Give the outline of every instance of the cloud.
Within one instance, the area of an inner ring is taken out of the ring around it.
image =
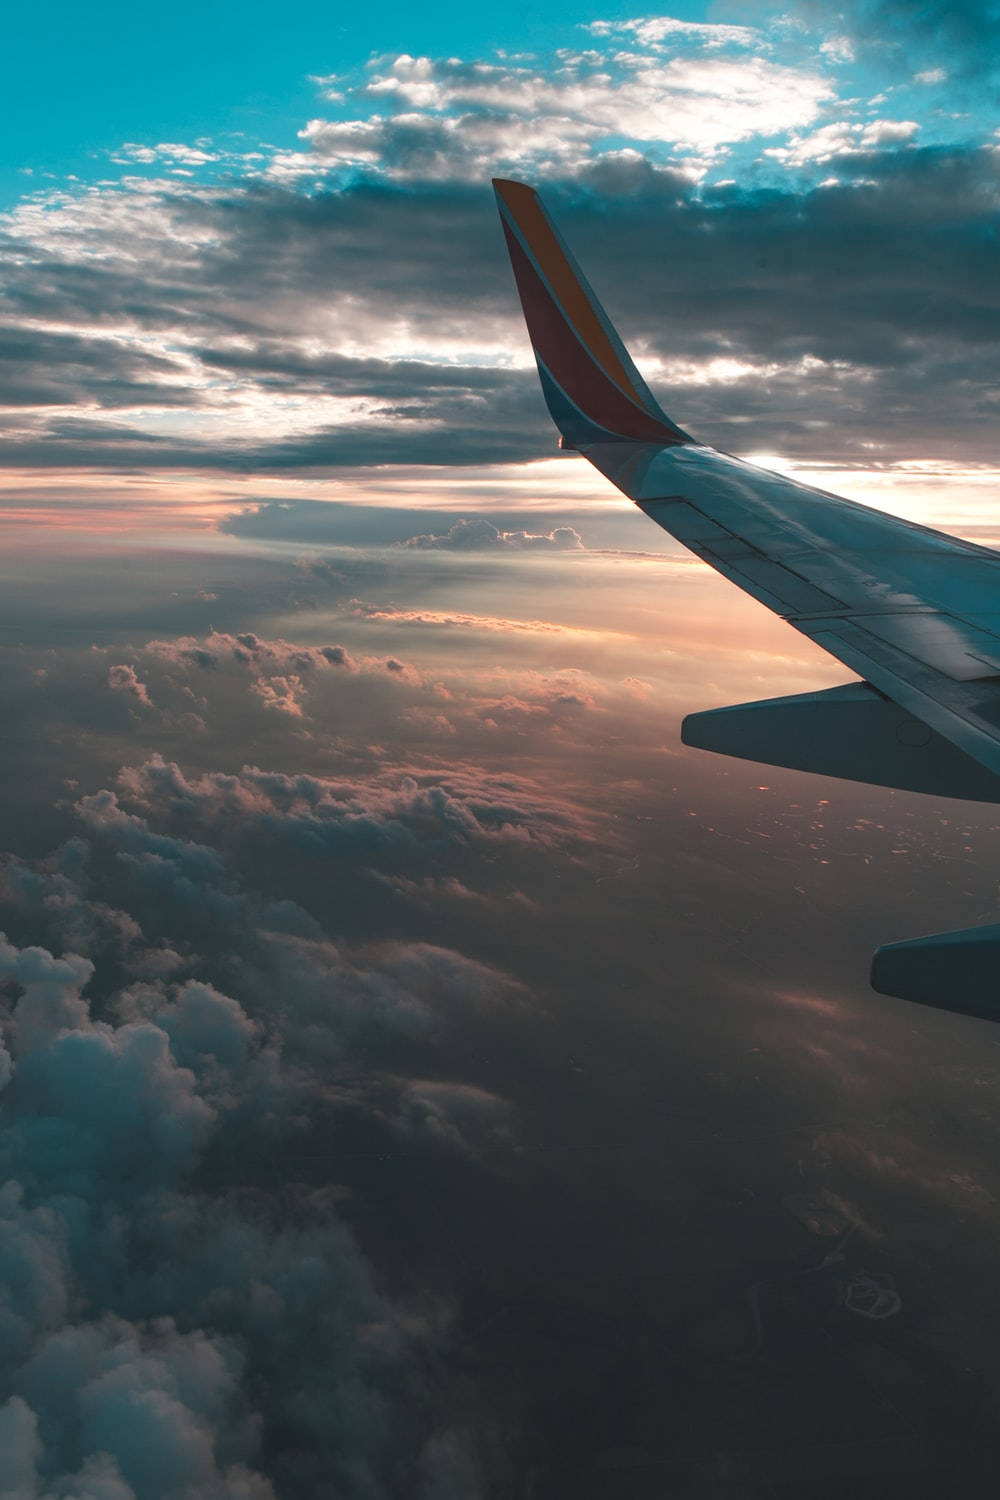
[[[786,165],[800,167],[812,162],[826,163],[837,157],[851,157],[854,153],[879,152],[886,147],[911,142],[919,130],[917,122],[878,119],[861,124],[844,121],[829,123],[808,136],[802,137],[792,134],[786,146],[766,148],[765,154]]]
[[[398,564],[396,557],[372,557],[373,549],[408,545],[420,550],[464,550],[449,543],[469,543],[471,551],[539,550],[544,551],[578,550],[576,528],[563,523],[544,531],[512,530],[504,523],[510,512],[509,487],[525,477],[532,498],[545,489],[545,479],[512,473],[470,477],[466,487],[458,475],[458,488],[468,504],[475,505],[492,489],[498,501],[487,516],[479,514],[453,521],[453,510],[414,508],[406,489],[426,490],[433,502],[447,484],[448,476],[442,475],[437,486],[433,477],[409,470],[406,475],[383,475],[385,503],[358,505],[335,500],[263,500],[244,507],[222,520],[220,530],[236,536],[339,548],[334,557],[310,550],[296,561],[305,576],[326,581],[336,588],[351,589],[351,579],[370,575],[381,566],[384,572]],[[553,500],[558,500],[564,460],[557,458],[548,477],[554,488]],[[346,549],[361,549],[369,555],[363,559],[346,555]],[[404,504],[391,503],[397,495],[406,499]],[[414,538],[414,526],[423,527]],[[564,502],[560,517],[568,512]]]
[[[350,602],[353,612],[360,617],[372,621],[384,621],[475,629],[491,631],[560,634],[569,628],[541,618],[522,620],[468,613],[405,608],[393,603],[384,604],[355,599]]]
[[[126,664],[114,664],[108,670],[108,685],[113,691],[120,692],[132,698],[142,707],[152,707],[146,685],[139,679],[133,666]]]
[[[412,1129],[421,1134],[427,1133],[445,1143],[466,1149],[470,1140],[485,1130],[489,1133],[496,1130],[498,1118],[501,1122],[506,1112],[506,1105],[482,1089],[434,1080],[413,1080],[407,1084],[399,1120],[399,1128],[408,1133]]]
[[[887,146],[912,140],[919,130],[919,123],[912,121],[899,121],[879,119],[868,123],[862,128],[859,145],[861,149],[880,149]]]
[[[488,195],[461,185],[393,187],[361,184],[311,199],[276,187],[236,188],[222,201],[206,190],[194,201],[152,191],[107,193],[101,208],[75,207],[77,241],[53,239],[47,221],[22,227],[46,278],[14,265],[6,289],[12,314],[63,320],[83,330],[111,318],[141,324],[146,347],[188,346],[201,403],[182,427],[149,416],[111,424],[79,406],[9,416],[5,445],[8,464],[300,471],[397,462],[459,464],[520,461],[552,452],[552,434],[532,370],[508,366],[529,354]],[[992,376],[988,348],[996,310],[982,244],[996,202],[997,157],[987,149],[914,147],[911,120],[859,123],[846,118],[773,147],[785,164],[815,165],[835,186],[693,188],[679,173],[635,159],[608,158],[569,185],[549,187],[549,199],[570,242],[587,245],[587,269],[668,409],[700,437],[729,449],[770,448],[826,458],[932,456],[985,455]],[[233,363],[224,394],[198,352]],[[721,359],[746,369],[722,383],[702,377]],[[412,350],[430,346],[440,360],[432,379]],[[149,283],[161,279],[172,284],[169,304],[150,297]],[[134,243],[146,279],[117,247]],[[102,267],[98,280],[80,270],[82,253]],[[949,391],[949,422],[938,420],[941,389]],[[383,351],[374,362],[351,352],[366,345]],[[180,242],[193,244],[185,264],[174,263]],[[335,424],[325,403],[339,402]]]
[[[408,538],[403,544],[409,548],[468,551],[500,549],[523,550],[582,550],[583,543],[579,533],[573,527],[558,527],[546,533],[531,533],[524,531],[501,531],[484,517],[462,519],[454,523],[447,532],[441,534],[425,533]]]
[[[597,37],[625,35],[633,37],[643,45],[658,47],[682,39],[690,39],[714,48],[729,45],[741,47],[753,47],[762,41],[764,35],[757,28],[730,24],[697,22],[669,17],[652,17],[615,22],[601,21],[591,23],[585,28]]]
[[[917,7],[904,0],[851,0],[838,13],[838,27],[864,47],[870,60],[878,63],[880,55],[892,65],[901,59],[912,68],[917,59],[930,59],[935,69],[945,59],[953,73],[969,82],[987,82],[997,69],[995,41],[1000,30],[1000,7],[995,0],[926,0]],[[796,8],[809,22],[826,21],[828,13],[813,0],[797,0]]]
[[[127,161],[146,164],[162,161],[194,166],[202,165],[217,159],[216,154],[199,146],[192,146],[181,143],[162,142],[152,146],[135,143],[125,143],[119,150],[116,156]]]
[[[86,334],[29,323],[0,329],[0,407],[17,408],[88,405],[109,409],[152,406],[173,408],[199,405],[201,397],[193,381],[191,364],[162,348],[152,348],[122,332],[90,330]]]
[[[7,395],[0,426],[8,466],[291,473],[400,464],[466,465],[527,462],[552,446],[485,181],[489,168],[542,180],[569,240],[587,246],[587,269],[653,377],[665,372],[664,403],[699,435],[732,449],[753,428],[754,446],[892,460],[923,444],[938,457],[983,447],[992,407],[985,350],[993,307],[982,247],[996,200],[996,158],[971,123],[951,146],[943,114],[927,119],[918,137],[914,99],[898,92],[898,119],[837,88],[847,46],[884,19],[886,38],[907,25],[900,5],[856,6],[821,52],[800,27],[716,25],[657,17],[596,24],[587,49],[527,59],[388,56],[336,87],[340,100],[302,130],[302,148],[224,164],[227,178],[179,182],[137,172],[140,166],[207,172],[212,143],[131,145],[131,172],[85,192],[52,191],[24,199],[4,225]],[[930,8],[930,24],[954,51],[991,55],[972,7]],[[722,361],[746,368],[720,391],[710,374]],[[938,393],[953,393],[955,422],[938,421]],[[875,381],[859,412],[856,380]],[[819,362],[801,382],[803,357]]]
[[[305,689],[301,676],[274,676],[256,681],[251,689],[260,699],[267,708],[298,718],[304,717],[303,700]]]
[[[307,646],[279,639],[264,639],[251,632],[230,633],[214,632],[203,640],[193,637],[178,637],[168,640],[153,640],[146,643],[142,652],[154,661],[182,670],[214,671],[225,665],[234,664],[256,680],[258,686],[275,680],[287,688],[289,683],[296,683],[298,692],[302,691],[302,675],[317,669],[340,668],[350,671],[356,670],[356,664],[342,645]]]
[[[300,133],[310,152],[279,155],[271,169],[279,179],[315,171],[315,164],[368,167],[398,179],[426,178],[471,180],[486,174],[576,169],[591,157],[600,140],[611,136],[711,155],[723,146],[755,136],[769,136],[810,123],[833,90],[819,73],[780,64],[760,55],[725,59],[714,54],[727,42],[751,40],[745,28],[686,28],[674,34],[706,44],[705,55],[563,54],[559,66],[549,72],[510,63],[477,63],[400,55],[373,76],[362,93],[395,111],[356,119],[311,120]]]
[[[312,1185],[294,1171],[302,1146],[340,1118],[374,1142],[395,1138],[430,1165],[438,1152],[472,1159],[484,1144],[509,1136],[507,1102],[479,1085],[426,1072],[426,1039],[438,1029],[480,1023],[530,997],[501,971],[443,947],[397,941],[352,954],[339,951],[308,912],[288,900],[266,901],[245,888],[214,849],[157,831],[104,791],[80,802],[89,843],[77,839],[35,867],[9,857],[4,900],[9,920],[62,940],[66,915],[93,957],[0,939],[8,1107],[0,1126],[0,1375],[0,1475],[5,1493],[29,1500],[84,1493],[98,1500],[273,1500],[274,1494],[307,1495],[332,1482],[345,1497],[392,1493],[395,1473],[422,1469],[431,1488],[460,1458],[426,1441],[446,1416],[421,1374],[421,1360],[447,1337],[448,1308],[428,1301],[410,1308],[377,1289],[370,1264],[339,1216],[332,1160]],[[168,819],[173,806],[221,829],[238,804],[280,837],[282,818],[333,826],[341,786],[252,774],[189,780],[155,761],[127,781],[147,808]],[[404,801],[366,814],[392,829],[404,818],[500,837],[514,810],[470,787],[465,807],[402,789]],[[278,1156],[287,1158],[283,1208],[269,1179]],[[408,1070],[406,1048],[419,1041],[425,1049]]]
[[[541,505],[584,464],[570,458],[513,521],[497,496],[508,475],[460,476],[495,508],[485,523],[411,510],[386,519],[286,498],[253,503],[177,560],[158,549],[155,587],[133,572],[133,599],[106,592],[106,565],[45,538],[44,638],[86,643],[8,655],[5,704],[25,773],[5,778],[14,839],[52,856],[4,861],[0,1081],[0,1254],[0,1480],[32,1500],[248,1500],[476,1495],[552,1478],[600,1471],[600,1447],[637,1438],[634,1393],[656,1388],[656,1352],[681,1329],[680,1361],[706,1359],[669,1293],[693,1265],[716,1287],[745,1249],[733,1221],[768,1213],[774,1182],[815,1172],[816,1122],[887,1101],[883,1056],[941,1060],[909,1027],[823,999],[820,921],[846,878],[856,896],[889,836],[861,835],[820,871],[836,819],[811,810],[749,818],[741,776],[717,777],[688,769],[658,711],[609,712],[617,693],[661,691],[667,676],[721,699],[731,678],[814,670],[742,643],[717,683],[687,631],[663,638],[631,562],[596,558]],[[522,113],[497,125],[510,149],[549,151],[523,128],[539,63],[480,76],[434,65],[423,76],[380,62],[414,97],[368,96],[374,113],[398,111],[383,157],[352,177],[315,149],[293,154],[313,172],[294,190],[259,180],[106,188],[19,214],[8,288],[16,319],[53,335],[53,387],[66,407],[8,411],[10,450],[48,463],[305,469],[371,458],[380,474],[323,475],[334,494],[386,499],[399,455],[471,462],[552,450],[492,206],[454,132],[398,120],[435,109],[477,117],[468,151],[483,153],[499,85]],[[753,448],[782,441],[867,461],[925,443],[963,453],[989,416],[996,306],[989,256],[997,178],[985,151],[909,148],[899,120],[864,125],[829,101],[794,132],[806,142],[832,117],[846,126],[817,170],[769,161],[722,188],[664,148],[592,137],[591,105],[614,120],[606,58],[570,63],[557,97],[574,115],[559,157],[535,156],[564,229],[670,405],[699,415],[698,434]],[[773,71],[707,71],[757,40],[661,19],[610,43],[655,49],[670,89],[704,122],[714,88],[734,86],[719,128],[732,129]],[[817,998],[803,1011],[737,990],[734,972],[757,960],[813,975]],[[77,358],[104,333],[140,402],[109,411],[112,370]],[[787,1146],[753,1136],[762,1097],[790,1104]],[[824,896],[787,923],[791,860]],[[868,937],[845,919],[836,962],[861,974]],[[679,1242],[673,1221],[695,1182],[698,1235]],[[82,633],[74,608],[100,588],[101,634]],[[595,628],[597,588],[613,599],[620,636]],[[565,1441],[546,1418],[569,1390],[576,1418]],[[575,551],[576,605],[548,594]],[[193,393],[181,411],[140,391],[161,384]],[[657,1285],[662,1298],[607,1295],[610,1266],[626,1288]],[[441,474],[404,481],[446,506]],[[913,921],[911,882],[881,882]],[[237,485],[202,488],[208,516]],[[894,1153],[873,1194],[903,1180]],[[616,1380],[627,1420],[606,1409]]]
[[[209,830],[245,834],[256,829],[287,840],[306,853],[376,857],[392,849],[441,848],[454,844],[515,842],[551,847],[589,839],[586,825],[565,806],[556,805],[525,777],[482,774],[473,768],[454,767],[444,772],[389,772],[358,782],[304,775],[293,776],[246,766],[236,775],[214,773],[190,779],[177,765],[156,755],[139,766],[122,770],[119,783],[128,802]],[[90,824],[130,826],[130,818],[111,793],[81,802],[82,815]]]
[[[74,746],[74,782],[107,784],[124,761],[145,760],[154,752],[185,768],[188,780],[209,766],[289,767],[331,782],[330,764],[342,767],[341,782],[364,784],[371,773],[406,775],[460,768],[514,769],[513,761],[496,760],[505,747],[514,752],[527,729],[548,738],[580,729],[580,716],[622,712],[618,691],[602,663],[609,651],[633,663],[634,637],[594,628],[563,627],[551,621],[407,609],[391,601],[340,603],[322,578],[314,591],[300,585],[301,569],[289,562],[265,575],[270,599],[283,597],[286,578],[307,643],[240,629],[133,644],[16,652],[8,666],[8,709],[23,731],[9,749],[6,815],[16,821],[23,778],[57,805],[56,822],[64,821],[67,743]],[[435,550],[399,548],[395,580],[408,594],[443,563]],[[446,565],[452,571],[469,557],[477,593],[500,584],[515,554],[503,552],[497,564],[484,554],[451,554]],[[109,663],[131,669],[151,704],[144,707],[129,689],[109,684]],[[68,896],[64,909],[66,943],[74,945],[72,903]],[[235,597],[232,615],[246,618],[246,593]],[[448,641],[461,633],[468,643],[456,657]],[[441,736],[452,741],[442,766]],[[147,612],[144,595],[136,600],[139,616]],[[176,619],[188,617],[183,595]],[[179,558],[177,580],[189,581]],[[531,794],[530,766],[524,792]]]

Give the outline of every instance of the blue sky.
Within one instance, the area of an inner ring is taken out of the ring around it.
[[[257,2],[240,7],[238,20],[230,5],[181,1],[166,10],[117,2],[89,11],[63,1],[49,8],[19,7],[8,23],[0,68],[7,121],[0,152],[3,191],[14,197],[23,186],[18,169],[93,177],[105,174],[108,154],[129,139],[148,144],[241,132],[249,139],[289,146],[316,102],[310,76],[360,69],[374,54],[407,52],[437,56],[487,57],[498,49],[517,51],[579,45],[581,25],[600,18],[627,18],[630,7],[598,4],[577,8],[570,19],[561,7],[483,7],[447,0],[428,9],[407,4],[343,7],[306,1],[286,9],[277,26],[273,8]],[[675,14],[695,18],[698,9],[680,4]]]
[[[272,10],[254,5],[241,9],[238,25],[229,6],[180,4],[166,12],[120,4],[103,5],[96,14],[63,3],[42,12],[23,7],[11,20],[0,68],[8,122],[0,149],[0,187],[9,202],[23,192],[26,169],[48,184],[72,175],[87,182],[114,174],[116,151],[128,141],[150,148],[167,141],[193,148],[207,140],[229,152],[293,148],[309,117],[350,117],[356,108],[333,109],[314,80],[337,73],[349,85],[362,83],[367,63],[401,54],[470,62],[529,56],[543,75],[560,67],[556,53],[596,47],[607,59],[637,42],[635,29],[593,33],[593,25],[625,23],[643,13],[627,5],[596,4],[567,13],[563,7],[493,8],[444,3],[426,14],[409,5],[373,6],[353,15],[314,4],[294,7],[276,27]],[[817,100],[816,123],[884,114],[919,122],[923,142],[980,135],[991,127],[991,95],[968,62],[975,50],[952,24],[914,12],[902,52],[891,21],[868,29],[861,42],[852,34],[850,14],[737,6],[675,5],[674,20],[756,29],[757,42],[718,30],[714,43],[731,56],[761,53],[776,63],[826,79],[830,92]],[[671,39],[675,48],[696,52],[711,33],[686,37],[678,30]],[[377,102],[368,97],[360,113],[369,115]]]

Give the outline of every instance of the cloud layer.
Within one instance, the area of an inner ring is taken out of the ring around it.
[[[812,13],[749,25],[681,22],[668,18],[593,23],[585,46],[534,59],[387,55],[356,75],[318,80],[324,112],[302,127],[300,149],[251,152],[242,163],[201,143],[132,144],[121,152],[120,175],[87,190],[37,193],[7,217],[3,244],[8,378],[0,429],[8,465],[320,473],[359,465],[519,463],[551,451],[551,432],[540,402],[485,180],[498,171],[542,181],[558,217],[666,404],[696,435],[725,446],[880,464],[911,458],[992,457],[993,365],[997,310],[990,254],[999,161],[994,133],[975,111],[944,108],[950,76],[975,69],[990,18],[977,6],[923,13],[945,65],[900,73],[898,49],[918,36],[899,6],[854,6],[832,34]],[[893,76],[879,91],[857,61],[864,36]]]
[[[4,1272],[0,1489],[15,1500],[69,1493],[142,1500],[310,1494],[331,1483],[345,1496],[396,1495],[401,1477],[421,1469],[428,1497],[457,1457],[427,1444],[441,1413],[424,1365],[448,1335],[448,1306],[387,1298],[337,1208],[335,1148],[315,1186],[293,1164],[318,1131],[366,1137],[372,1150],[396,1138],[430,1169],[436,1152],[469,1153],[506,1126],[504,1102],[464,1081],[413,1073],[436,1030],[525,1001],[506,975],[444,949],[396,943],[360,959],[341,953],[307,912],[290,900],[265,901],[242,886],[211,847],[158,833],[106,791],[80,803],[87,842],[75,837],[40,867],[7,858],[2,895],[8,919],[59,949],[0,940],[5,1116],[0,1135],[0,1251]],[[180,797],[207,826],[230,815],[235,787],[224,778],[187,783],[176,769],[155,762],[125,779],[142,804],[170,816]],[[287,780],[277,777],[266,793],[249,778],[239,820],[273,829]],[[403,825],[388,811],[364,824],[370,846]]]
[[[871,1421],[909,1494],[987,1491],[957,1471],[992,1453],[995,1419],[996,1069],[976,1027],[865,994],[869,951],[887,936],[993,918],[998,838],[989,809],[950,806],[684,752],[676,731],[683,710],[833,684],[840,669],[611,498],[553,446],[485,178],[495,169],[535,179],[664,402],[699,438],[885,473],[905,458],[940,523],[942,481],[995,451],[997,148],[981,14],[923,6],[927,34],[883,0],[838,13],[598,20],[552,55],[445,57],[394,52],[318,85],[317,101],[283,145],[131,139],[83,183],[38,186],[2,221],[4,518],[10,521],[0,616],[6,725],[0,757],[0,1352],[0,1493],[12,1500],[484,1500],[495,1495],[702,1491],[754,1462],[787,1466],[789,1418],[825,1456],[863,1467]],[[889,1340],[846,1310],[841,1292],[855,1269],[896,1274],[905,1306]],[[828,1221],[857,1226],[821,1275],[799,1276],[829,1253]],[[762,1266],[780,1280],[789,1300],[759,1291]]]

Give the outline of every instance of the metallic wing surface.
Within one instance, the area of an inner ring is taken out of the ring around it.
[[[862,679],[835,689],[690,715],[681,728],[686,743],[762,762],[952,797],[1000,803],[1000,553],[894,517],[771,472],[698,443],[661,410],[534,190],[527,185],[498,179],[493,185],[544,396],[564,446],[576,449],[651,518],[703,560],[822,647]],[[873,967],[873,983],[884,992],[1000,1020],[1000,998],[984,1012],[981,991],[985,942],[1000,965],[1000,929],[982,928],[880,948]]]

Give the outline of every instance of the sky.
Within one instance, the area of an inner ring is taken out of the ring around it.
[[[735,2],[670,10],[373,6],[348,19],[325,8],[51,9],[12,17],[2,65],[11,123],[0,141],[0,636],[6,704],[0,759],[0,1491],[1,1500],[573,1500],[986,1493],[998,1460],[1000,1039],[992,1026],[873,995],[866,971],[878,943],[997,919],[997,810],[781,771],[684,749],[679,721],[697,709],[836,685],[842,667],[684,552],[573,455],[558,452],[527,343],[487,179],[509,174],[537,185],[665,409],[694,436],[880,508],[987,543],[998,543],[997,8],[885,0],[773,10]],[[875,1287],[886,1318],[857,1311]]]

